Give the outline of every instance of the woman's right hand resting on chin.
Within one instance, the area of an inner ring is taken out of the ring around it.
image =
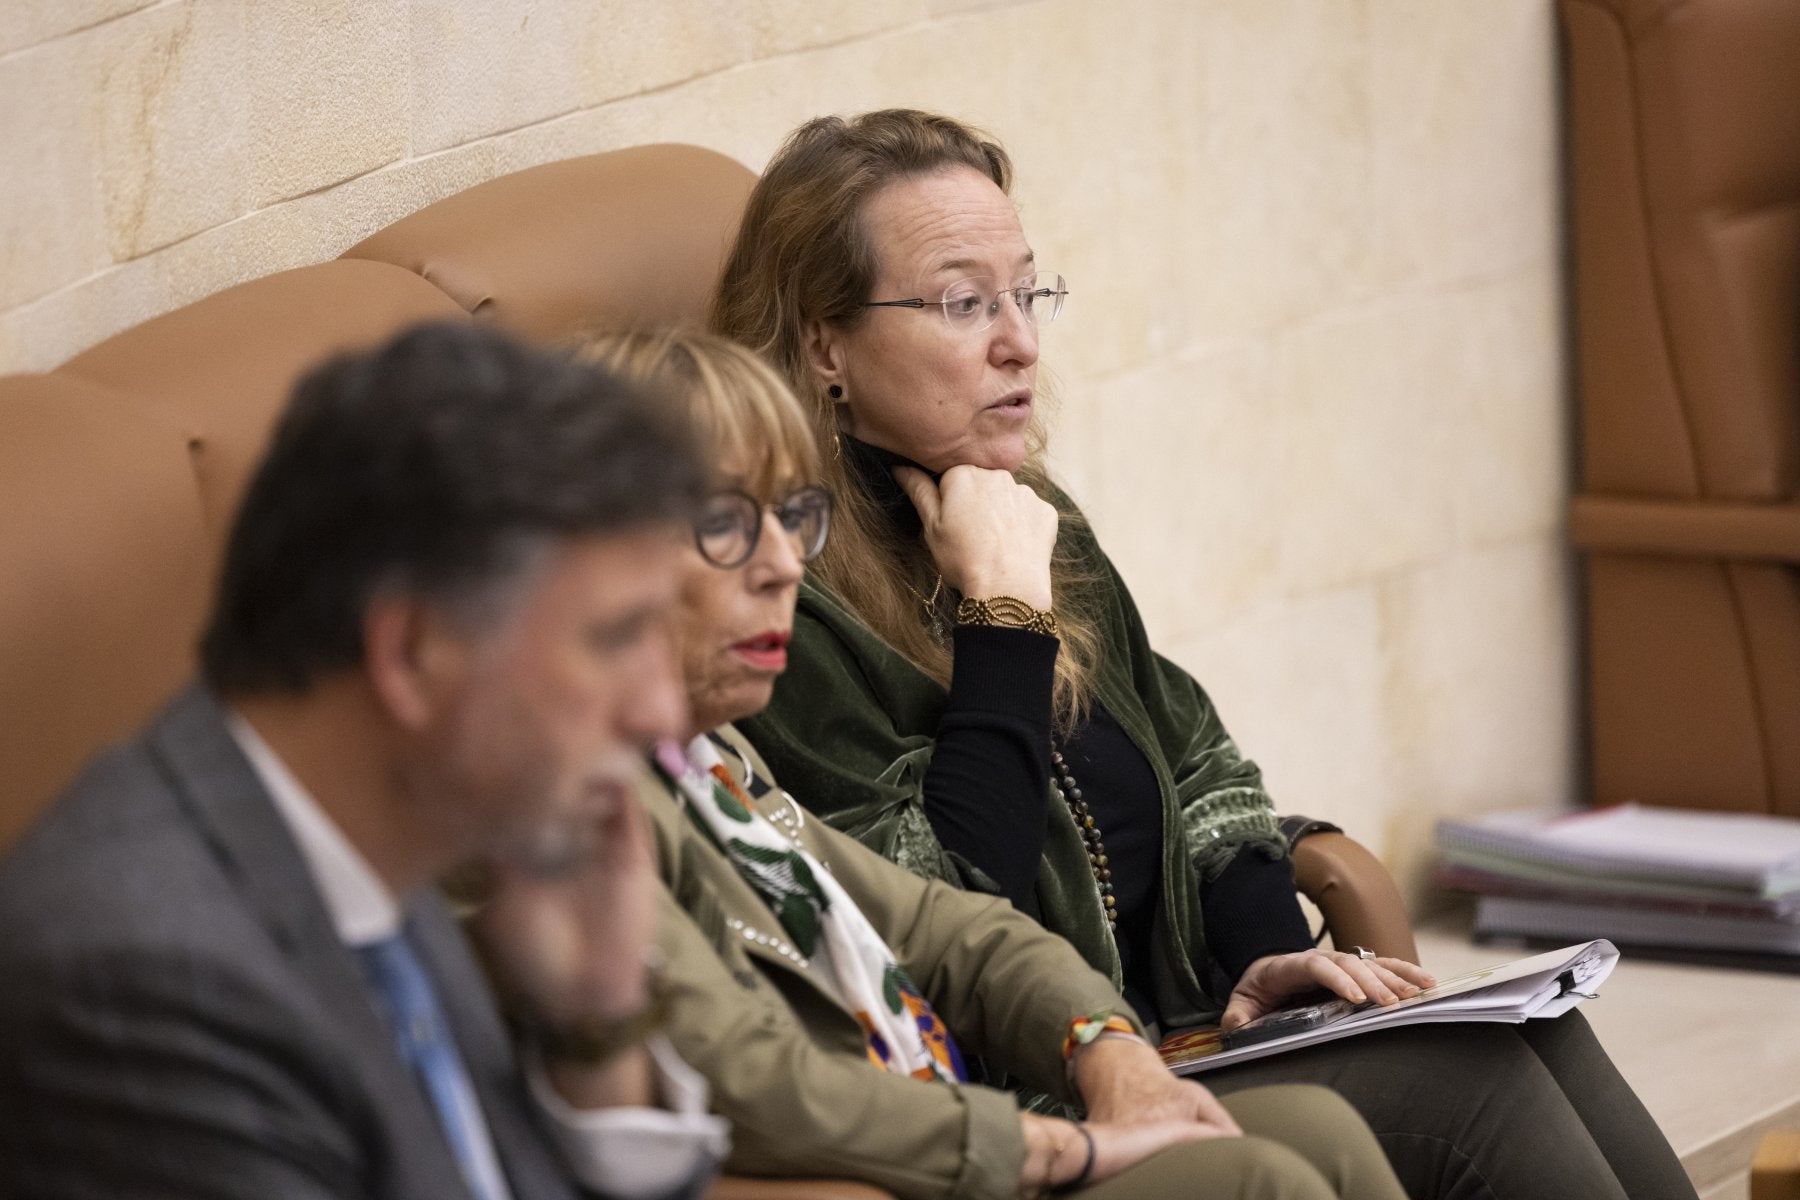
[[[908,467],[895,467],[894,477],[907,493],[922,519],[925,543],[944,581],[966,597],[984,599],[1007,595],[1039,609],[1052,608],[1050,564],[1058,527],[1057,509],[1007,472],[960,465],[947,470],[936,483],[924,472]]]

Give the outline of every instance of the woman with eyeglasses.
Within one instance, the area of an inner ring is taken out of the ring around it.
[[[1009,1197],[1075,1190],[1098,1197],[1401,1197],[1374,1136],[1340,1099],[1320,1087],[1256,1088],[1222,1107],[1204,1087],[1174,1078],[1143,1040],[1115,989],[1062,942],[1001,901],[919,879],[810,817],[775,781],[731,723],[763,708],[782,669],[803,565],[825,547],[834,519],[806,416],[778,376],[745,348],[709,335],[638,334],[599,338],[584,355],[685,405],[715,450],[721,485],[697,519],[672,621],[691,708],[688,741],[660,746],[645,797],[665,885],[659,991],[668,1001],[665,1029],[679,1053],[707,1076],[715,1107],[734,1124],[731,1170],[747,1174],[842,1177],[879,1185],[903,1197]],[[966,1082],[959,1043],[1089,1108],[1087,1123],[1021,1112],[1012,1094]]]
[[[1199,683],[1153,651],[1130,595],[1075,505],[1047,476],[1037,370],[1040,332],[1060,314],[1070,287],[1036,258],[1009,195],[1012,164],[1002,147],[954,119],[907,109],[811,120],[788,137],[754,190],[713,305],[712,327],[763,354],[811,407],[825,482],[837,499],[833,537],[802,586],[788,672],[769,709],[744,727],[764,757],[824,819],[919,875],[1002,896],[1068,940],[1161,1029],[1220,1021],[1229,1029],[1317,989],[1388,1004],[1417,993],[1433,977],[1406,960],[1317,950],[1296,899],[1285,845],[1257,767],[1239,752]],[[1526,1028],[1406,1028],[1282,1055],[1208,1075],[1220,1090],[1273,1079],[1310,1079],[1339,1089],[1380,1134],[1414,1196],[1605,1197],[1693,1196],[1674,1154],[1577,1014]]]

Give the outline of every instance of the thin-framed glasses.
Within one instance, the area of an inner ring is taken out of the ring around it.
[[[694,526],[696,547],[710,564],[727,570],[742,565],[754,555],[764,528],[763,512],[772,511],[803,562],[812,560],[822,551],[828,534],[833,504],[831,493],[821,486],[811,485],[796,489],[777,504],[767,506],[744,492],[733,490],[717,492],[707,499]]]
[[[940,300],[930,301],[921,298],[865,302],[864,307],[939,308],[948,324],[958,332],[976,332],[990,327],[999,317],[1003,297],[1010,295],[1027,322],[1039,327],[1054,322],[1068,294],[1065,278],[1056,273],[1039,273],[1016,284],[1005,286],[990,277],[973,277],[959,280],[949,285]]]

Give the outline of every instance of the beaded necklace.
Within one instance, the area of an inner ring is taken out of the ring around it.
[[[1117,912],[1109,860],[1098,825],[1064,756],[1059,750],[1052,749],[1051,762],[1055,784],[1070,811],[1071,817],[1084,842],[1091,868],[1104,905],[1109,930],[1116,930]]]

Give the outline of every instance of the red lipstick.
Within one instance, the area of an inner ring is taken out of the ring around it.
[[[787,647],[791,636],[784,631],[770,630],[732,644],[730,649],[742,659],[751,665],[760,669],[776,672],[784,670],[787,663]]]

